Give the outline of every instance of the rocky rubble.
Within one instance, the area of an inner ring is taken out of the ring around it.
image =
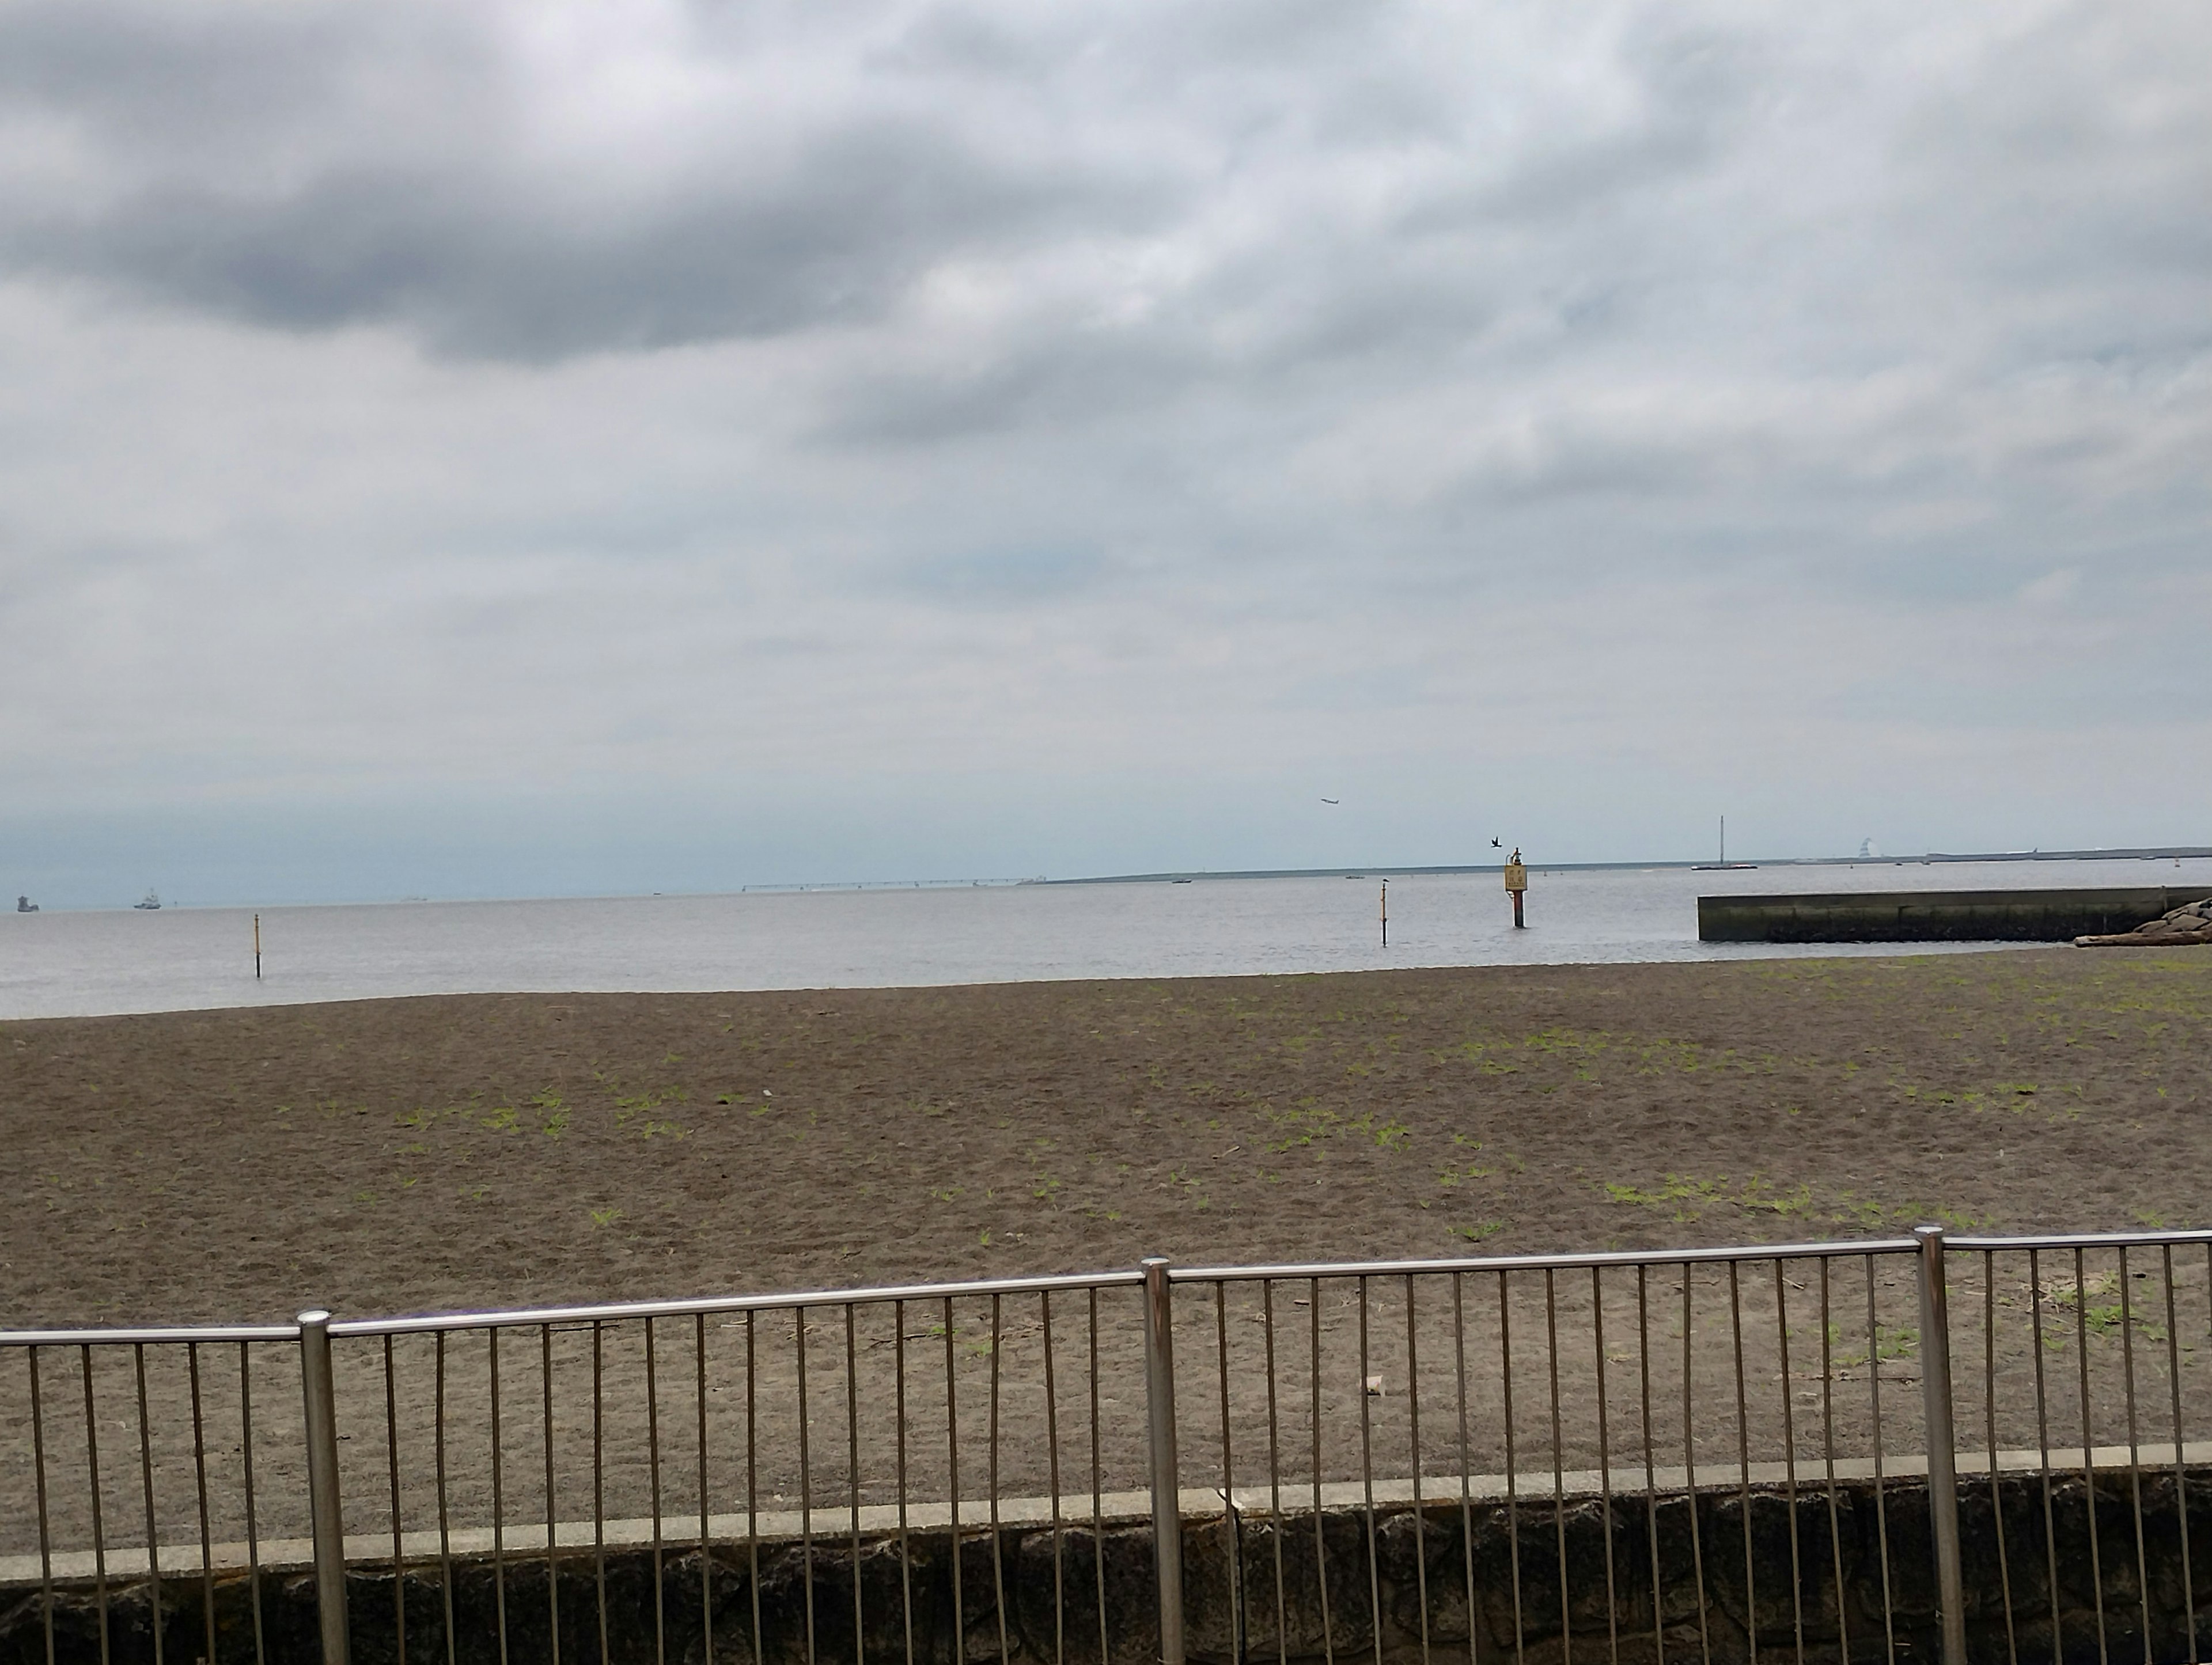
[[[2075,939],[2075,946],[2149,946],[2212,945],[2212,898],[2206,898],[2179,907],[2125,933],[2077,936]]]

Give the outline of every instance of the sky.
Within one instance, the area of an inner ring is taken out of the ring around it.
[[[2212,11],[2194,0],[2134,3],[751,3],[0,0],[0,888],[57,906],[118,905],[149,888],[201,902],[732,889],[747,884],[1480,860],[1495,836],[1553,861],[1707,858],[1725,814],[1732,856],[2212,842]]]

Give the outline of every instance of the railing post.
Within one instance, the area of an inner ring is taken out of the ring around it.
[[[1160,1656],[1164,1665],[1185,1665],[1179,1473],[1172,1342],[1171,1287],[1168,1275],[1170,1262],[1165,1257],[1147,1257],[1141,1261],[1146,1305],[1146,1399],[1152,1471],[1151,1488],[1160,1629]]]
[[[315,1310],[299,1315],[310,1504],[317,1594],[324,1665],[349,1665],[346,1572],[339,1489],[337,1439],[327,1310]]]
[[[1955,1465],[1955,1437],[1942,1226],[1931,1224],[1917,1227],[1919,1309],[1929,1503],[1941,1618],[1942,1665],[1966,1665],[1961,1555]]]

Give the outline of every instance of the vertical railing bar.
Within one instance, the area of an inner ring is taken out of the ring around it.
[[[1429,1528],[1423,1498],[1419,1417],[1419,1370],[1418,1355],[1415,1277],[1408,1273],[1405,1279],[1409,1452],[1413,1478],[1416,1595],[1419,1621],[1419,1640],[1422,1665],[1431,1665],[1431,1647],[1425,1551]]]
[[[865,1646],[860,1511],[861,1508],[861,1476],[858,1418],[856,1326],[855,1304],[849,1301],[844,1303],[846,1402],[848,1419],[848,1475],[851,1515],[850,1544],[852,1561],[854,1631],[854,1665],[865,1665]]]
[[[258,1524],[254,1486],[250,1382],[250,1343],[238,1343],[240,1400],[241,1459],[249,1577],[248,1591],[252,1616],[256,1665],[266,1665],[260,1594]]]
[[[1701,1665],[1711,1665],[1709,1605],[1702,1551],[1703,1522],[1696,1481],[1693,1417],[1694,1382],[1693,1377],[1693,1264],[1682,1263],[1682,1437],[1685,1456],[1685,1489],[1689,1514],[1693,1578],[1698,1594]]]
[[[142,1475],[154,1665],[161,1665],[163,1658],[164,1602],[158,1556],[158,1532],[151,1450],[151,1430],[146,1382],[144,1343],[134,1343],[132,1347]]]
[[[1311,1470],[1315,1553],[1325,1665],[1334,1665],[1334,1629],[1330,1607],[1326,1546],[1323,1534],[1322,1420],[1321,1285],[1318,1277],[1310,1279],[1310,1329]]]
[[[811,1460],[811,1421],[807,1373],[806,1309],[803,1304],[793,1309],[799,1500],[799,1522],[802,1574],[801,1577],[806,1665],[815,1665],[817,1658],[813,1546],[811,1529],[812,1504]]]
[[[90,1483],[91,1522],[94,1559],[95,1589],[100,1665],[110,1665],[110,1632],[102,1504],[97,1443],[97,1413],[95,1407],[91,1345],[80,1344],[81,1366],[85,1409],[88,1463]]]
[[[1273,1293],[1274,1279],[1261,1279],[1261,1290],[1268,1439],[1268,1477],[1270,1507],[1270,1526],[1275,1587],[1278,1665],[1287,1665],[1287,1593],[1284,1553],[1285,1524],[1282,1514],[1276,1344]]]
[[[1654,1665],[1665,1665],[1663,1594],[1656,1513],[1658,1506],[1651,1385],[1647,1266],[1639,1263],[1637,1267],[1637,1315],[1638,1318],[1640,1425],[1644,1475],[1648,1546],[1651,1573]]]
[[[2075,1290],[2084,1499],[2090,1553],[2091,1586],[2094,1591],[2100,1662],[2110,1662],[2105,1614],[2104,1589],[2101,1575],[2101,1552],[2097,1516],[2088,1357],[2087,1299],[2084,1253],[2078,1245],[2074,1251]]]
[[[1146,1402],[1151,1463],[1151,1492],[1162,1665],[1184,1665],[1185,1650],[1176,1409],[1173,1356],[1173,1305],[1167,1259],[1147,1255],[1141,1263],[1144,1278]]]
[[[752,1659],[756,1663],[764,1659],[759,1562],[757,1443],[757,1312],[748,1308],[744,1314],[746,1450],[746,1516]]]
[[[1217,1355],[1222,1452],[1222,1490],[1231,1572],[1230,1627],[1231,1656],[1241,1662],[1244,1656],[1244,1585],[1241,1547],[1242,1542],[1241,1519],[1235,1502],[1229,1385],[1229,1356],[1225,1280],[1214,1283]]]
[[[1803,1578],[1799,1523],[1796,1440],[1786,1281],[1783,1260],[1778,1256],[1773,1262],[1783,1420],[1786,1508],[1788,1511],[1795,1657],[1797,1665],[1805,1665],[1805,1628],[1802,1600]]]
[[[1843,1559],[1843,1543],[1837,1475],[1833,1406],[1833,1340],[1836,1333],[1832,1319],[1830,1259],[1819,1259],[1823,1450],[1838,1634],[1838,1657],[1843,1662],[1850,1661],[1849,1607]]]
[[[591,1327],[592,1354],[592,1529],[599,1650],[598,1665],[604,1665],[611,1657],[610,1621],[606,1577],[604,1485],[605,1461],[604,1369],[604,1321],[594,1319]]]
[[[591,1321],[591,1572],[599,1596],[599,1665],[612,1658],[606,1611],[606,1320],[593,1317]]]
[[[1984,1250],[1982,1255],[1984,1291],[1984,1405],[1991,1510],[2006,1633],[2008,1665],[2019,1665],[2015,1621],[2004,1526],[2002,1499],[1998,1463],[1999,1439],[1996,1406],[1996,1351],[1995,1250]]]
[[[963,1583],[958,1456],[954,1303],[951,1297],[943,1298],[944,1346],[948,1463],[948,1494],[950,1510],[951,1576],[954,1665],[965,1665],[965,1619]]]
[[[392,1595],[395,1645],[398,1665],[406,1665],[405,1583],[400,1483],[393,1335],[387,1334],[382,1337],[381,1355],[385,1395],[389,1510],[392,1536]]]
[[[1571,1620],[1564,1492],[1563,1435],[1559,1377],[1559,1352],[1555,1273],[1548,1265],[1544,1271],[1544,1284],[1552,1467],[1553,1471],[1553,1516],[1561,1617],[1561,1656],[1564,1665],[1571,1665]]]
[[[1521,1518],[1517,1498],[1517,1456],[1514,1409],[1508,1273],[1501,1267],[1497,1273],[1500,1348],[1500,1374],[1504,1426],[1507,1531],[1516,1665],[1526,1660],[1527,1631],[1523,1615],[1520,1557]]]
[[[499,1353],[500,1326],[492,1325],[486,1328],[489,1417],[491,1500],[495,1634],[500,1665],[508,1665],[509,1646],[505,1581],[503,1451],[501,1376]]]
[[[559,1565],[556,1551],[557,1527],[554,1406],[554,1366],[550,1323],[540,1324],[541,1401],[544,1464],[545,1547],[550,1657],[552,1665],[561,1665],[561,1635],[559,1601]]]
[[[1357,1391],[1359,1407],[1361,1471],[1370,1592],[1370,1627],[1375,1665],[1382,1665],[1383,1618],[1380,1596],[1379,1554],[1374,1498],[1370,1397],[1368,1387],[1370,1361],[1370,1343],[1369,1279],[1363,1274],[1355,1282],[1358,1307],[1358,1358]]]
[[[708,1401],[705,1313],[694,1313],[695,1392],[697,1456],[696,1476],[703,1665],[716,1665],[714,1626],[713,1567],[710,1547],[710,1490],[708,1447]]]
[[[900,1299],[893,1303],[894,1338],[895,1420],[894,1456],[905,1665],[915,1665],[912,1587],[912,1564],[908,1507],[907,1388],[904,1319],[905,1302]]]
[[[2143,1665],[2152,1665],[2152,1634],[2141,1479],[2142,1473],[2132,1337],[2132,1310],[2128,1247],[2123,1243],[2118,1251],[2124,1370],[2124,1386],[2129,1455],[2129,1476],[2135,1540],[2138,1594],[2142,1629]]]
[[[450,1536],[446,1446],[446,1358],[447,1332],[441,1328],[434,1334],[434,1441],[441,1583],[447,1665],[457,1665],[457,1645],[454,1632],[453,1589]]]
[[[1001,1413],[1002,1296],[994,1292],[990,1298],[988,1440],[988,1491],[994,1613],[1002,1661],[1009,1657],[999,1483]]]
[[[1619,1665],[1619,1631],[1614,1559],[1613,1502],[1614,1486],[1611,1469],[1606,1344],[1604,1327],[1602,1268],[1591,1267],[1592,1325],[1595,1377],[1599,1460],[1599,1492],[1607,1599],[1608,1665]]]
[[[208,1488],[204,1424],[199,1364],[199,1344],[192,1341],[185,1346],[192,1425],[196,1487],[202,1565],[203,1626],[205,1665],[216,1665],[215,1585],[212,1561],[212,1534]]]
[[[2031,1293],[2030,1310],[2041,1496],[2043,1506],[2047,1577],[2046,1592],[2051,1633],[2051,1665],[2062,1665],[2063,1656],[2055,1527],[2055,1511],[2048,1419],[2042,1317],[2044,1293],[2040,1278],[2039,1250],[2028,1249]]]
[[[1739,1263],[1732,1258],[1726,1263],[1731,1346],[1735,1379],[1739,1466],[1738,1492],[1746,1583],[1746,1630],[1750,1665],[1759,1665],[1758,1601],[1756,1595],[1749,1474],[1748,1411],[1744,1358]]]
[[[1103,1496],[1102,1431],[1100,1421],[1100,1377],[1098,1293],[1096,1285],[1088,1289],[1088,1370],[1091,1521],[1096,1609],[1099,1627],[1099,1661],[1105,1665],[1110,1657],[1104,1571]]]
[[[1868,1337],[1867,1356],[1873,1437],[1874,1485],[1878,1552],[1881,1565],[1882,1609],[1887,1665],[1896,1665],[1896,1640],[1887,1516],[1880,1387],[1881,1346],[1877,1315],[1875,1255],[1869,1254],[1863,1256],[1866,1277]]]
[[[653,1580],[653,1618],[656,1665],[666,1665],[664,1569],[663,1501],[659,1431],[656,1319],[650,1314],[643,1319],[648,1447],[648,1486],[651,1516],[651,1559]]]
[[[40,1349],[35,1344],[25,1347],[33,1439],[33,1469],[40,1548],[42,1625],[46,1665],[55,1665],[55,1643],[52,1538],[39,1362]]]
[[[1480,1665],[1477,1655],[1478,1612],[1474,1565],[1471,1487],[1472,1457],[1470,1443],[1463,1283],[1463,1273],[1450,1273],[1453,1304],[1455,1378],[1463,1571],[1468,1626],[1468,1665]]]
[[[347,1665],[349,1651],[342,1499],[340,1494],[334,1376],[328,1328],[331,1314],[317,1309],[299,1317],[301,1365],[319,1623],[324,1665]]]
[[[2180,1366],[2172,1244],[2160,1245],[2167,1334],[2169,1379],[2174,1448],[2175,1498],[2179,1535],[2181,1568],[2189,1645],[2189,1665],[2197,1665],[2198,1651],[2186,1500],[2186,1468],[2184,1457],[2184,1429],[2180,1391]]]
[[[1054,1665],[1065,1665],[1065,1578],[1060,1441],[1052,1324],[1051,1289],[1039,1291],[1048,1455],[1048,1466],[1054,1589]]]

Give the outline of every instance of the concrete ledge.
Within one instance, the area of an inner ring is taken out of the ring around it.
[[[2198,898],[2198,892],[2149,887],[2136,889],[1855,892],[1794,895],[1705,896],[1698,898],[1699,939],[1704,941],[1764,943],[1972,941],[2069,942],[2078,936],[2125,933]]]
[[[1556,1494],[1577,1502],[1611,1496],[1618,1505],[1638,1505],[1647,1496],[1645,1471],[1639,1463],[1608,1470],[1540,1470],[1462,1477],[1455,1474],[1326,1483],[1236,1486],[1229,1502],[1244,1517],[1296,1516],[1365,1508],[1447,1505],[1552,1502]],[[837,1543],[893,1539],[902,1526],[896,1504],[847,1508],[714,1514],[708,1521],[708,1548],[751,1544]],[[402,1564],[434,1564],[441,1559],[544,1558],[549,1528],[539,1522],[452,1530],[404,1532],[399,1546]],[[1000,1499],[994,1516],[988,1500],[963,1501],[957,1510],[962,1534],[1001,1528],[1089,1527],[1094,1523],[1092,1498],[1087,1493]],[[1698,1464],[1694,1489],[1702,1492],[1825,1487],[1830,1470],[1817,1455],[1796,1461]],[[550,1542],[558,1554],[650,1549],[657,1539],[652,1517],[555,1522]],[[2046,1458],[2052,1474],[2175,1468],[2177,1449],[2169,1442],[2091,1448],[2051,1448]],[[44,1567],[39,1555],[0,1556],[0,1598],[51,1579],[58,1584],[91,1586],[103,1571],[91,1550],[58,1552]],[[254,1565],[245,1542],[214,1543],[204,1569],[198,1542],[161,1543],[157,1559],[164,1580],[245,1574]],[[1100,1495],[1095,1524],[1107,1528],[1150,1523],[1150,1493],[1125,1490]],[[303,1571],[313,1565],[310,1539],[264,1540],[259,1546],[258,1571],[273,1577]],[[349,1565],[391,1565],[392,1537],[386,1533],[347,1534],[344,1549]],[[145,1579],[149,1560],[143,1545],[107,1549],[103,1573],[111,1584]],[[671,1554],[699,1549],[699,1519],[696,1514],[660,1517],[657,1540]],[[908,1504],[902,1524],[908,1533],[948,1532],[955,1510],[942,1502]],[[1224,1493],[1218,1487],[1185,1487],[1178,1496],[1186,1521],[1223,1516]],[[1650,1471],[1651,1493],[1679,1497],[1692,1489],[1692,1474],[1684,1465],[1660,1465]],[[2045,1455],[2032,1449],[1997,1452],[1996,1473],[2033,1474],[2046,1467]],[[1924,1480],[1926,1457],[1908,1454],[1882,1460],[1881,1474],[1890,1480]],[[1870,1483],[1876,1472],[1872,1458],[1838,1459],[1832,1472],[1838,1484]],[[1987,1452],[1960,1451],[1954,1461],[1961,1484],[1993,1472]],[[2177,1460],[2184,1466],[2212,1466],[2212,1441],[2185,1443]]]

